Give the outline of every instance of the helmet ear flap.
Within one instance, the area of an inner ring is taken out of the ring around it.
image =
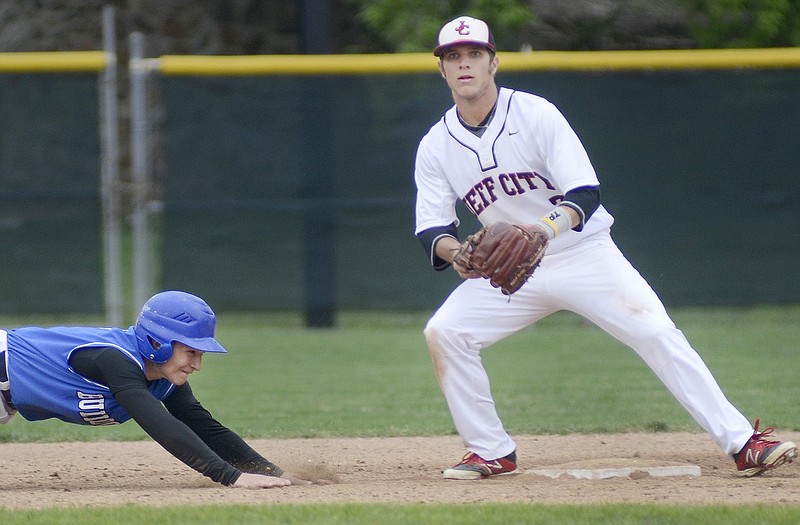
[[[145,356],[150,360],[156,363],[164,363],[172,356],[173,350],[171,342],[161,343],[149,335],[146,336],[146,337],[152,351]]]

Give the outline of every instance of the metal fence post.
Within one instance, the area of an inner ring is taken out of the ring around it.
[[[120,326],[123,320],[123,308],[121,274],[121,241],[119,191],[119,150],[116,47],[115,38],[114,8],[106,5],[103,10],[103,45],[106,56],[106,65],[100,75],[101,103],[100,141],[101,145],[101,200],[102,204],[104,296],[106,323],[110,326]]]
[[[131,34],[129,39],[130,49],[131,149],[132,207],[132,238],[133,293],[134,311],[138,311],[151,294],[152,288],[149,269],[150,251],[150,238],[148,220],[148,204],[149,182],[147,140],[147,127],[146,82],[148,71],[144,61],[144,39],[141,33],[136,32]]]

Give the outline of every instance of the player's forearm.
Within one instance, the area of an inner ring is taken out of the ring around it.
[[[208,441],[208,445],[213,451],[230,464],[244,472],[279,477],[285,472],[282,469],[265,458],[246,443],[242,438],[232,431],[228,430],[216,439]]]
[[[275,476],[280,476],[283,472],[280,468],[269,461],[247,444],[239,435],[216,420],[201,404],[194,396],[191,387],[188,382],[176,388],[172,395],[164,401],[164,405],[173,417],[185,424],[204,443],[217,455],[226,462],[244,472]]]
[[[242,471],[224,460],[215,453],[186,426],[173,418],[170,428],[159,425],[157,429],[143,427],[146,432],[167,451],[188,466],[216,482],[226,485],[232,485],[241,475]]]
[[[540,218],[535,225],[540,227],[547,235],[551,240],[560,234],[571,229],[579,224],[581,219],[577,211],[570,207],[563,205],[557,206],[549,213]]]
[[[461,243],[453,237],[446,236],[439,239],[435,246],[435,254],[440,258],[450,263],[452,263],[454,257],[460,247]]]
[[[152,397],[147,390],[127,389],[115,394],[116,399],[146,433],[171,454],[188,466],[217,482],[226,485],[234,483],[241,473],[239,469],[228,463],[220,457],[212,450],[186,425],[171,415],[158,400]]]

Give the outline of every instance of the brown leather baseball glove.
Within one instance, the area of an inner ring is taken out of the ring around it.
[[[502,290],[503,294],[510,295],[517,291],[528,279],[541,261],[549,240],[546,234],[538,226],[524,225],[515,225],[505,222],[498,222],[483,228],[467,238],[456,255],[453,262],[490,280],[491,285]]]

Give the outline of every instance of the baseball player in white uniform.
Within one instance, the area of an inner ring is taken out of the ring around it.
[[[739,476],[753,476],[790,461],[798,455],[795,443],[771,440],[772,427],[759,432],[728,400],[703,361],[670,318],[657,295],[618,249],[609,234],[613,219],[600,203],[599,181],[583,145],[560,111],[543,97],[495,85],[495,76],[499,64],[489,26],[480,20],[462,15],[442,26],[434,54],[440,58],[439,69],[456,102],[420,141],[415,162],[416,204],[416,232],[437,271],[449,267],[462,242],[458,241],[456,203],[460,199],[484,226],[500,221],[538,226],[551,238],[542,262],[528,282],[509,298],[479,275],[456,264],[453,268],[466,280],[455,288],[428,322],[424,332],[434,367],[456,428],[468,450],[461,462],[443,472],[446,479],[477,479],[516,472],[516,445],[498,417],[480,354],[483,349],[557,311],[568,310],[583,316],[635,351],[718,446],[735,460]]]

